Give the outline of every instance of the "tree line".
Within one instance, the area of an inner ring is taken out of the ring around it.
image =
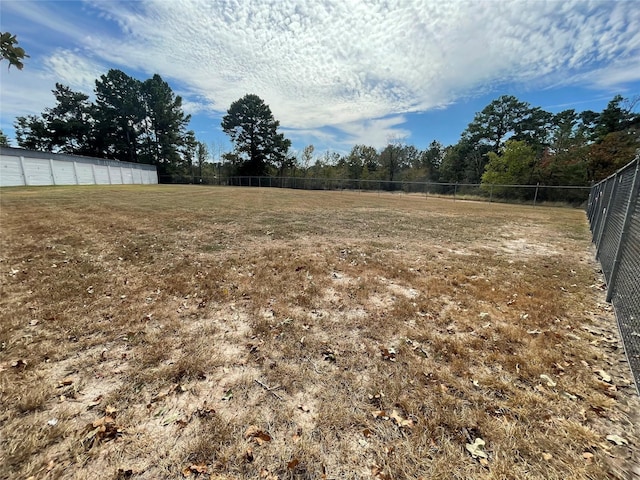
[[[157,165],[161,182],[200,181],[222,176],[291,176],[357,180],[438,182],[492,185],[503,184],[516,185],[531,184],[586,186],[607,176],[631,160],[640,146],[640,114],[633,113],[640,97],[628,99],[616,94],[602,112],[567,110],[554,114],[511,96],[502,96],[492,101],[474,117],[455,144],[446,146],[435,140],[422,150],[399,139],[388,139],[385,147],[379,149],[365,145],[356,145],[347,153],[327,151],[318,156],[312,144],[295,154],[291,150],[291,141],[282,134],[269,106],[258,95],[248,94],[232,103],[221,123],[223,131],[228,134],[234,146],[233,150],[225,153],[213,164],[206,144],[196,139],[193,131],[187,129],[190,119],[183,111],[182,100],[158,74],[142,82],[119,70],[112,70],[95,81],[95,101],[91,102],[89,96],[58,83],[53,91],[55,106],[38,115],[21,116],[16,119],[15,128],[18,146],[30,149],[84,155]],[[7,143],[6,137],[0,133],[0,141]]]

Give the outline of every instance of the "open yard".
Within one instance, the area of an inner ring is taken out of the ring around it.
[[[93,478],[293,479],[314,478],[431,479],[640,479],[640,406],[622,350],[612,309],[606,304],[583,210],[443,200],[408,195],[185,186],[10,188],[1,191],[0,298],[0,478]]]

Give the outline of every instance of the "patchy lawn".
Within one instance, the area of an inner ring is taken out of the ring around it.
[[[640,404],[626,364],[611,308],[606,302],[582,210],[464,202],[405,195],[177,186],[3,188],[0,215],[0,478],[193,478],[562,479],[639,478]]]

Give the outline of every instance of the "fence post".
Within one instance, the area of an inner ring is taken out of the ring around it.
[[[538,194],[539,188],[539,181],[536,186],[534,197],[533,204],[534,208],[536,206]]]
[[[72,162],[74,174],[75,184],[78,185],[78,176],[76,162],[74,161]]]
[[[52,185],[56,185],[55,173],[54,170],[53,159],[50,158],[49,160],[50,172],[52,183]]]
[[[610,212],[611,205],[617,189],[618,178],[619,172],[616,172],[612,180],[613,184],[611,188],[610,193],[604,212],[603,211],[604,218],[602,218],[599,230],[597,233],[597,243],[596,258],[599,259],[599,255],[602,243],[601,241],[607,225],[611,217]]]
[[[612,297],[617,275],[619,270],[620,258],[623,248],[622,248],[628,234],[632,215],[635,209],[640,187],[640,159],[636,159],[636,167],[633,175],[634,175],[630,196],[626,211],[622,230],[615,254],[612,269],[607,287],[606,301],[610,302]]]
[[[493,188],[493,184],[490,184],[490,197],[489,202],[492,203],[492,198]]]
[[[454,202],[456,201],[457,187],[458,186],[457,181],[454,186]]]
[[[19,158],[20,160],[20,164],[25,186],[29,186],[28,175],[27,177],[27,172],[24,165],[24,156],[20,156]]]

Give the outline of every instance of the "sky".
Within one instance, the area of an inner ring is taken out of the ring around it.
[[[0,127],[12,140],[15,117],[40,113],[55,103],[51,91],[58,82],[92,95],[96,79],[113,67],[143,81],[158,72],[183,99],[184,111],[192,115],[190,127],[216,156],[233,148],[219,125],[230,104],[250,92],[261,97],[268,105],[297,152],[312,143],[317,154],[326,150],[347,152],[357,143],[379,148],[394,140],[424,148],[435,139],[445,145],[456,143],[476,112],[501,95],[510,95],[554,113],[567,109],[602,111],[615,94],[631,97],[640,94],[640,1],[393,0],[381,1],[341,0],[134,0],[47,1],[1,0],[0,5],[0,30],[13,33],[29,56],[22,71],[0,62]]]

